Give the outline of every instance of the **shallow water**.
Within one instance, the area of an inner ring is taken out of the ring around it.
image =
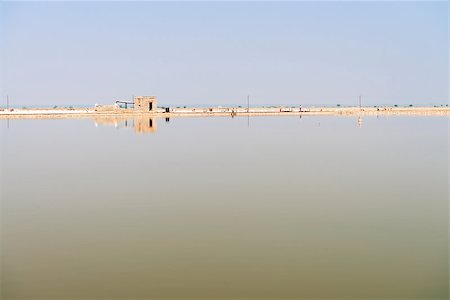
[[[250,299],[307,299],[311,298],[350,299],[449,299],[448,117],[365,117],[359,125],[357,117],[305,117],[191,118],[116,120],[111,119],[21,120],[1,120],[1,295],[1,299]]]

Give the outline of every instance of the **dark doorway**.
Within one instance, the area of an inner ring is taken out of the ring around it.
[[[153,104],[151,101],[149,104],[149,111],[152,111]]]

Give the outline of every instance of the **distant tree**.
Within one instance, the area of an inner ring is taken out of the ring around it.
[[[56,105],[54,107],[53,105],[53,109],[55,109],[59,106]]]
[[[337,103],[337,107],[340,107],[342,105],[338,104]]]
[[[410,103],[409,107],[413,107],[412,103],[411,105]]]
[[[398,107],[397,103],[396,105],[395,103],[394,107]]]

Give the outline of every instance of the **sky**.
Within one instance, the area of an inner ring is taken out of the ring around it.
[[[0,106],[5,106],[7,94],[13,106],[79,105],[108,104],[118,99],[129,100],[135,95],[157,95],[160,106],[169,105],[201,106],[206,105],[246,105],[248,94],[252,105],[358,105],[358,96],[362,95],[363,105],[431,105],[448,103],[448,72],[449,2],[379,2],[0,2]]]

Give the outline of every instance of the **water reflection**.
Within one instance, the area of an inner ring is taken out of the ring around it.
[[[358,130],[358,117],[313,117],[303,115],[300,122],[298,117],[251,117],[252,126],[247,127],[248,118],[177,118],[174,124],[150,118],[100,118],[95,120],[97,126],[111,126],[93,131],[93,120],[16,120],[8,130],[2,124],[2,168],[0,209],[0,299],[424,299],[448,299],[448,118],[385,118],[365,117],[363,130]],[[156,131],[156,121],[161,122],[159,130],[164,133],[145,138],[135,138],[134,134]]]
[[[143,117],[133,118],[134,132],[137,133],[155,133],[157,129],[157,123],[155,118]]]
[[[132,127],[135,133],[142,134],[151,133],[155,133],[157,130],[157,118],[153,117],[140,116],[132,118],[128,117],[108,116],[106,117],[98,117],[94,119],[96,127],[101,126],[113,126],[118,129]],[[358,128],[362,128],[362,116],[358,114],[357,124]],[[250,117],[247,117],[247,127],[250,127]],[[166,124],[170,122],[170,118],[164,118]],[[299,115],[299,119],[301,119],[303,115]],[[320,122],[318,122],[317,126],[320,127]],[[233,114],[231,118],[234,118]]]
[[[151,133],[155,133],[157,130],[157,123],[156,118],[146,117],[142,116],[131,118],[123,117],[119,117],[113,116],[115,117],[99,117],[95,118],[95,127],[102,126],[113,126],[116,128],[125,128],[129,127],[129,123],[131,123],[135,133],[142,134]],[[168,122],[168,118],[166,118],[166,122]]]

